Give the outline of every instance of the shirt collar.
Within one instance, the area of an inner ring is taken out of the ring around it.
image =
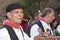
[[[48,24],[46,20],[43,18],[38,19],[42,21],[43,21]]]

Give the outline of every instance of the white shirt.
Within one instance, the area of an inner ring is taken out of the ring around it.
[[[58,25],[57,30],[60,34],[60,25]]]
[[[0,28],[0,40],[11,40],[8,32],[6,28],[2,28],[1,30]],[[22,34],[21,30],[19,29],[13,28],[13,29],[15,32],[19,40],[24,40]],[[24,32],[23,30],[23,32],[25,40],[34,40],[33,37],[29,38]]]
[[[36,37],[34,36],[39,35],[38,28],[40,27],[36,24],[34,24],[31,28],[30,32],[30,36],[32,37]],[[52,29],[51,29],[50,25],[49,25],[45,22],[41,20],[40,20],[42,24],[45,31],[46,32],[48,31],[45,29],[49,28],[47,29],[51,30],[52,34],[53,35]]]

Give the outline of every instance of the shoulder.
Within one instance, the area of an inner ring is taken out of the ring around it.
[[[7,27],[6,29],[7,25],[6,27],[5,25],[0,28],[0,33],[4,32],[8,32]]]
[[[35,29],[39,28],[38,24],[34,24],[31,28],[31,29]]]
[[[1,28],[0,31],[0,40],[10,40],[10,37],[8,32],[6,28]]]
[[[60,34],[60,25],[58,25],[57,30]]]
[[[57,28],[60,28],[60,25],[58,25]]]
[[[5,28],[0,28],[0,32],[1,30],[2,32],[8,30]]]
[[[46,22],[42,21],[41,22],[42,24],[46,24]]]
[[[60,25],[58,25],[57,28],[57,30],[60,29]]]
[[[60,25],[57,26],[60,27]]]
[[[0,31],[0,37],[5,36],[6,36],[8,32],[6,28],[1,28]]]
[[[1,28],[0,31],[0,35],[2,33],[6,33],[7,31],[7,29],[5,28]]]

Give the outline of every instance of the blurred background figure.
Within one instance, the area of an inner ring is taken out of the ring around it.
[[[0,17],[0,28],[2,25],[2,19]]]
[[[42,14],[40,10],[37,10],[35,11],[29,15],[30,21],[29,19],[28,25],[31,23],[35,23],[40,17],[41,19]]]
[[[58,25],[59,25],[59,23],[56,19],[52,21],[54,22],[51,23],[52,30],[56,30]]]
[[[8,17],[4,16],[0,18],[0,27],[4,26],[1,24],[5,24],[2,22]]]
[[[33,37],[39,34],[38,29],[41,28],[45,35],[46,34],[48,34],[43,36],[53,35],[53,32],[50,26],[50,22],[51,24],[52,22],[55,18],[55,15],[53,14],[55,14],[52,8],[45,8],[42,13],[42,16],[38,22],[32,26],[30,32],[30,36]],[[48,29],[48,30],[47,31],[47,29]]]
[[[39,20],[40,17],[41,19],[42,14],[40,10],[37,10],[30,14],[31,17],[29,18],[31,18],[29,22],[28,21],[28,26],[27,26],[25,31],[28,35],[30,38],[30,30],[32,26],[35,22]]]
[[[55,37],[56,35],[56,30],[59,24],[59,23],[55,18],[51,24],[51,27],[53,31],[54,35]]]
[[[60,36],[60,22],[59,20],[59,25],[57,27],[57,34],[56,32],[57,36]]]
[[[23,20],[21,24],[22,27],[25,32],[25,30],[28,24],[28,19],[23,19]]]

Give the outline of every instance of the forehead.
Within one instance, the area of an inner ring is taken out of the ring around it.
[[[21,12],[19,11],[23,11],[23,9],[15,9],[11,10],[11,12],[17,11]]]

